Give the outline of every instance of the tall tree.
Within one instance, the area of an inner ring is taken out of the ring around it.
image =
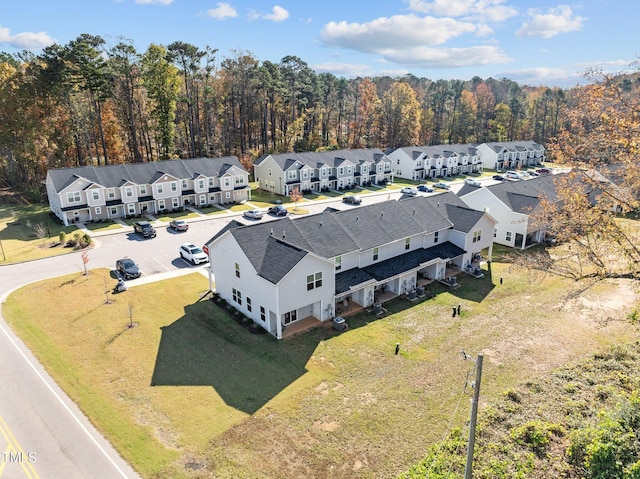
[[[382,129],[385,134],[385,146],[392,148],[401,146],[414,145],[419,141],[420,120],[420,106],[416,99],[414,90],[405,82],[394,82],[391,87],[382,97],[380,104]]]
[[[174,143],[176,104],[180,88],[179,71],[166,57],[167,53],[164,47],[152,44],[142,57],[143,81],[149,97],[152,101],[151,116],[159,152],[158,159],[168,159],[173,157],[175,153]]]

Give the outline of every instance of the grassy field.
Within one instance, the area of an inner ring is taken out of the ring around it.
[[[72,249],[59,246],[58,241],[60,232],[64,231],[70,238],[74,232],[79,232],[78,228],[74,226],[64,227],[49,216],[48,210],[41,206],[0,205],[0,264],[13,263],[68,253]],[[39,237],[36,230],[41,224],[43,236]]]
[[[381,319],[367,312],[348,318],[349,330],[341,335],[325,326],[283,341],[247,332],[209,301],[197,301],[207,289],[207,279],[197,274],[135,287],[106,303],[104,281],[112,282],[108,270],[95,270],[88,277],[78,274],[30,285],[11,294],[2,313],[60,384],[143,477],[226,478],[378,478],[395,477],[421,459],[429,445],[441,439],[450,424],[463,426],[468,416],[467,401],[460,407],[461,395],[471,363],[460,358],[460,350],[485,354],[482,404],[500,396],[506,390],[610,344],[637,339],[637,331],[623,319],[635,301],[634,291],[622,282],[584,286],[550,278],[535,278],[494,260],[491,273],[480,280],[463,275],[456,291],[433,285],[434,299],[413,303],[401,298],[386,304],[389,313]],[[452,307],[461,304],[462,315],[452,319]],[[623,320],[601,322],[602,316]],[[400,354],[394,355],[396,342],[400,344]],[[36,293],[41,301],[29,301]]]

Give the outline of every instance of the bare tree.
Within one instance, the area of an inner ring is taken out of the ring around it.
[[[295,187],[290,191],[289,196],[291,200],[294,204],[294,211],[297,210],[297,205],[298,201],[302,199],[303,195],[301,194],[299,188]]]

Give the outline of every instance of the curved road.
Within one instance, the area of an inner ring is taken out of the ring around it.
[[[86,479],[137,478],[137,474],[91,424],[78,408],[54,382],[24,344],[15,336],[0,315],[0,478],[45,478]],[[204,272],[205,265],[195,269],[177,256],[178,245],[187,241],[201,246],[228,223],[230,216],[247,223],[252,221],[241,219],[239,214],[227,214],[223,216],[201,218],[190,221],[189,232],[175,233],[163,227],[157,228],[158,235],[155,240],[141,240],[130,232],[123,232],[94,236],[95,246],[89,253],[89,269],[104,267],[112,269],[118,257],[129,256],[139,263],[147,281],[197,270]],[[34,281],[82,271],[83,265],[79,252],[65,255],[0,267],[0,303],[4,301],[11,291]],[[300,205],[314,214],[329,206],[336,208],[352,208],[336,200]],[[401,194],[385,192],[363,196],[363,205],[397,197]],[[266,214],[263,221],[270,220]]]

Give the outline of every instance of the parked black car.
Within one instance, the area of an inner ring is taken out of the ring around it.
[[[362,204],[362,199],[358,197],[351,195],[347,195],[342,198],[342,202],[349,204],[358,205]]]
[[[139,267],[132,259],[128,258],[124,258],[116,261],[116,269],[118,272],[125,280],[138,278],[141,274]]]
[[[503,181],[506,179],[503,176],[499,175],[494,175],[492,178],[495,180],[499,181]]]
[[[429,193],[434,191],[433,188],[430,187],[426,185],[418,185],[416,189],[421,192],[429,192]]]
[[[156,231],[148,221],[140,221],[134,223],[133,226],[134,232],[140,235],[144,238],[156,238]]]
[[[268,209],[268,213],[272,215],[279,216],[286,216],[288,213],[286,209],[283,205],[278,205],[271,207]]]

